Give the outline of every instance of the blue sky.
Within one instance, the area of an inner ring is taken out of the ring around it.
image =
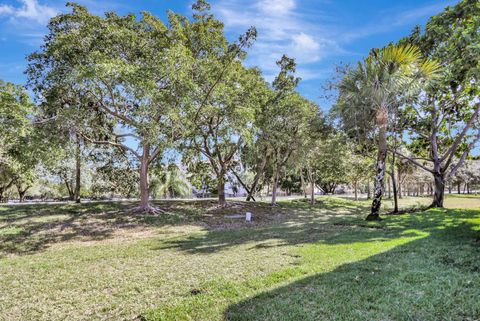
[[[270,81],[277,71],[275,63],[284,53],[297,59],[298,65],[298,73],[302,80],[299,90],[305,96],[320,103],[323,109],[328,109],[329,103],[321,100],[323,84],[333,75],[335,65],[342,63],[351,63],[362,59],[372,47],[381,47],[406,35],[418,24],[424,25],[429,17],[440,12],[448,5],[454,5],[457,1],[437,0],[407,0],[397,1],[375,0],[211,0],[212,10],[224,22],[228,37],[233,40],[253,25],[258,29],[258,40],[250,50],[247,63],[261,68],[266,78]],[[38,49],[46,30],[45,26],[51,16],[66,10],[64,1],[50,0],[0,0],[0,79],[22,84],[25,79],[26,55]],[[169,1],[165,0],[107,1],[81,0],[77,2],[88,7],[93,13],[102,14],[106,11],[116,11],[121,14],[136,13],[146,10],[164,18],[168,9],[185,14],[190,14],[190,7],[193,1]]]

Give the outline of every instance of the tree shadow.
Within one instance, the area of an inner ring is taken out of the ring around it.
[[[382,253],[374,255],[359,261],[342,265],[333,270],[307,277],[294,282],[259,294],[228,307],[224,315],[226,320],[403,320],[477,320],[480,316],[480,306],[477,301],[480,294],[480,246],[475,239],[479,236],[478,226],[478,211],[428,212],[422,215],[413,215],[405,220],[394,219],[392,229],[399,229],[393,234],[386,233],[385,237],[398,237],[404,233],[412,233],[411,229],[418,229],[426,235]],[[359,233],[355,239],[345,234],[319,241],[331,244],[346,242],[363,242],[371,240],[368,233]],[[477,224],[468,221],[476,215]]]
[[[162,208],[175,211],[170,215],[162,215],[140,214],[132,211],[136,204],[135,202],[102,202],[100,203],[68,204],[37,204],[6,206],[0,206],[0,254],[30,254],[43,250],[53,244],[72,240],[91,241],[98,241],[113,237],[115,233],[147,227],[156,227],[184,223],[195,219],[198,211],[193,206],[186,206],[181,202],[162,203]],[[181,211],[176,210],[181,207]]]
[[[328,244],[363,242],[376,242],[383,239],[418,236],[418,231],[409,230],[415,225],[417,230],[423,230],[431,228],[432,224],[438,225],[449,224],[450,216],[445,216],[446,210],[432,210],[415,214],[396,217],[389,216],[387,220],[376,222],[365,222],[364,215],[368,211],[368,207],[328,200],[322,200],[313,206],[302,202],[288,204],[296,213],[284,220],[271,225],[256,228],[254,232],[249,229],[236,229],[225,233],[221,231],[211,230],[205,233],[193,234],[187,237],[166,240],[159,243],[156,249],[174,249],[184,251],[192,254],[199,253],[211,253],[226,250],[237,245],[252,243],[252,249],[259,248],[278,247],[320,242]],[[455,213],[456,218],[467,218],[475,212],[449,210],[449,213]],[[320,213],[314,209],[321,209]]]
[[[74,240],[87,241],[99,241],[115,237],[116,234],[144,228],[191,224],[212,230],[267,225],[271,223],[288,217],[292,207],[287,204],[283,204],[277,207],[272,207],[265,203],[229,202],[227,207],[219,209],[215,200],[165,200],[152,202],[169,214],[147,214],[137,213],[131,210],[136,207],[136,202],[97,202],[77,204],[33,204],[0,206],[0,255],[5,254],[31,254],[45,249],[53,244]],[[225,218],[226,214],[243,213],[250,211],[255,213],[256,221],[250,225],[243,220],[234,220]]]

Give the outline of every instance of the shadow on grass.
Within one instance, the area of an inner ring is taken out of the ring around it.
[[[251,249],[286,246],[309,243],[321,242],[333,244],[338,243],[371,242],[376,242],[382,239],[416,236],[415,232],[407,230],[406,226],[410,224],[423,225],[432,224],[422,216],[411,215],[408,220],[391,218],[387,221],[373,222],[365,222],[364,217],[368,210],[367,206],[340,199],[321,199],[313,206],[302,200],[295,201],[283,205],[294,214],[286,219],[268,226],[256,228],[253,232],[248,229],[240,229],[232,230],[227,233],[215,230],[200,234],[193,234],[189,236],[165,241],[160,243],[156,249],[172,249],[181,250],[192,254],[199,253],[210,253],[227,250],[231,247],[248,243],[255,243]],[[438,216],[435,220],[442,220]]]
[[[343,265],[328,273],[314,275],[261,294],[229,306],[224,316],[227,320],[391,320],[477,320],[480,316],[480,306],[477,301],[480,294],[480,248],[475,239],[479,235],[478,225],[456,219],[472,217],[479,212],[448,211],[445,218],[439,217],[445,213],[428,213],[421,217],[413,216],[399,229],[414,228],[423,228],[429,235],[358,262]],[[338,237],[334,242],[342,242],[342,237]]]
[[[73,204],[35,204],[7,206],[0,206],[0,253],[23,254],[33,253],[43,250],[52,244],[80,239],[84,241],[101,240],[111,238],[115,233],[141,227],[158,227],[166,225],[198,224],[211,230],[231,229],[233,234],[237,228],[263,226],[291,219],[306,221],[319,219],[318,209],[325,210],[327,215],[346,210],[350,215],[359,209],[346,202],[343,206],[336,201],[323,201],[314,207],[302,202],[292,203],[286,202],[274,207],[266,203],[229,202],[228,207],[219,209],[215,200],[207,200],[185,201],[174,200],[154,202],[154,204],[169,212],[169,215],[150,215],[135,213],[129,210],[136,206],[136,202],[108,202]],[[226,219],[224,214],[243,213],[249,211],[254,213],[255,221],[251,224],[241,220]]]
[[[480,316],[480,306],[477,299],[480,295],[480,247],[478,241],[479,232],[478,211],[454,210],[444,211],[432,211],[403,218],[389,218],[391,228],[396,232],[376,235],[378,237],[398,237],[413,229],[418,230],[429,235],[352,264],[345,264],[328,273],[311,276],[271,291],[267,291],[251,298],[230,306],[225,313],[226,320],[477,320]],[[322,241],[328,243],[351,242],[352,238],[344,235]],[[369,235],[361,233],[354,238],[356,242],[370,241]],[[478,218],[475,224],[468,220]]]
[[[223,250],[238,244],[258,243],[267,242],[273,235],[277,241],[274,246],[286,244],[301,244],[294,253],[298,260],[293,265],[266,276],[236,282],[222,281],[207,283],[198,289],[198,294],[184,297],[174,304],[161,306],[144,314],[145,320],[203,320],[207,319],[250,320],[413,320],[478,320],[480,316],[480,306],[477,301],[480,296],[480,212],[476,210],[431,210],[427,212],[388,218],[374,226],[353,218],[339,221],[329,217],[330,226],[339,226],[342,230],[326,232],[308,223],[294,225],[255,229],[255,233],[246,234],[241,231],[213,232],[183,241],[179,240],[166,244],[193,253],[200,253]],[[221,316],[217,316],[218,311],[223,311]]]
[[[198,215],[198,211],[192,206],[185,206],[185,202],[177,202],[162,202],[162,208],[169,210],[173,208],[174,212],[170,215],[151,215],[135,213],[130,210],[135,207],[136,202],[110,202],[75,204],[39,204],[4,206],[0,206],[0,253],[27,254],[43,250],[51,244],[65,242],[74,239],[80,239],[86,241],[108,239],[116,232],[141,227],[169,225],[188,222],[195,219]],[[181,207],[181,211],[175,210]]]

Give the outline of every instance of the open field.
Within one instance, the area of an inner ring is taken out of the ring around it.
[[[235,202],[225,209],[217,209],[212,201],[164,201],[156,204],[169,211],[170,215],[154,216],[136,215],[128,211],[133,203],[93,203],[87,204],[6,206],[0,207],[0,320],[130,320],[135,319],[158,320],[467,320],[480,320],[480,242],[480,197],[452,195],[447,197],[447,210],[434,210],[410,215],[388,216],[381,222],[366,222],[362,219],[368,211],[368,201],[355,202],[339,198],[321,197],[314,207],[302,201],[285,201],[275,208],[263,203]],[[255,222],[251,223],[223,217],[227,213],[242,213],[248,210],[254,212]],[[410,198],[401,200],[402,208],[428,203],[429,198]]]

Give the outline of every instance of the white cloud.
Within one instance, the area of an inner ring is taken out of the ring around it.
[[[0,15],[5,15],[9,16],[9,18],[14,20],[25,19],[36,22],[43,25],[47,23],[51,17],[55,16],[59,12],[53,8],[46,5],[39,4],[37,0],[20,0],[23,6],[16,7],[5,5],[0,6]]]
[[[12,14],[14,12],[14,8],[12,6],[6,5],[0,5],[0,15],[3,14]]]
[[[320,43],[311,36],[302,32],[298,34],[293,36],[292,42],[291,46],[295,56],[301,61],[306,62],[314,62],[320,59],[319,51],[321,47]]]
[[[334,54],[339,51],[340,47],[334,39],[328,37],[329,33],[319,19],[323,18],[324,14],[318,11],[306,11],[304,7],[301,12],[296,0],[222,0],[212,7],[224,23],[227,31],[237,34],[243,30],[247,30],[250,26],[256,26],[258,33],[257,41],[249,53],[248,63],[260,67],[269,81],[279,72],[275,62],[284,54],[296,59],[299,68],[306,69],[306,65],[318,62],[328,54]],[[311,72],[306,78],[313,79],[317,75]]]
[[[256,6],[264,13],[269,14],[283,15],[287,14],[296,7],[296,4],[294,0],[262,0],[258,2]]]

